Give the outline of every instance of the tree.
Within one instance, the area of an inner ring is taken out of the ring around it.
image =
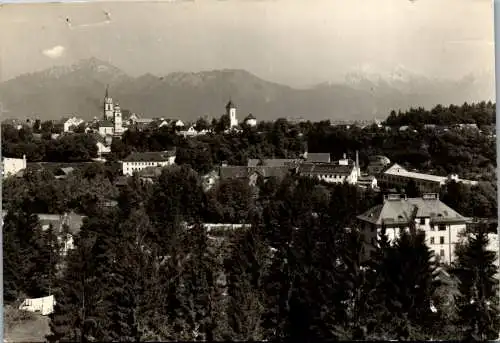
[[[493,340],[498,338],[498,333],[500,329],[500,322],[498,310],[498,282],[495,277],[497,269],[494,263],[496,259],[496,252],[488,250],[488,237],[486,229],[484,228],[475,234],[471,234],[466,243],[456,251],[457,257],[454,273],[459,278],[461,296],[459,304],[460,322],[462,328],[462,335],[466,338],[471,338],[479,340]]]
[[[238,234],[233,244],[233,248],[230,254],[226,259],[225,266],[227,277],[227,292],[229,299],[229,303],[226,312],[228,317],[229,331],[226,339],[235,340],[255,341],[264,339],[264,330],[262,326],[262,317],[264,310],[264,276],[268,267],[270,254],[269,249],[259,232],[259,228],[254,225],[252,227]]]

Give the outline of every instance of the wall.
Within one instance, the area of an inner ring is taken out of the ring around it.
[[[134,172],[142,170],[149,167],[164,167],[172,165],[175,163],[175,156],[171,156],[168,160],[169,161],[153,162],[142,162],[144,161],[137,162],[122,162],[122,169],[123,175],[127,175],[131,176]]]

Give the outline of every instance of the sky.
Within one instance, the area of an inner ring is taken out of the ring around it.
[[[5,4],[0,7],[0,80],[4,81],[20,74],[44,69],[56,65],[72,64],[81,59],[95,57],[109,62],[133,76],[149,73],[161,76],[176,71],[191,72],[218,69],[244,69],[268,80],[296,86],[303,86],[342,79],[346,73],[360,71],[384,74],[400,69],[430,77],[457,79],[468,74],[492,73],[494,65],[493,3],[489,0],[226,0],[198,0],[193,1],[135,2],[108,2],[98,1],[67,4]]]

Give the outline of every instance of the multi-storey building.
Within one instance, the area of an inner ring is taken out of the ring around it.
[[[160,152],[135,152],[131,154],[126,158],[122,162],[122,169],[123,175],[133,175],[133,173],[145,169],[149,167],[164,167],[172,165],[175,163],[176,153],[175,151],[164,151]]]
[[[442,262],[449,263],[455,258],[455,245],[460,242],[460,234],[464,232],[469,219],[461,215],[442,202],[436,193],[428,193],[419,198],[408,198],[404,196],[392,194],[385,197],[383,204],[376,206],[356,218],[361,221],[361,227],[369,251],[373,249],[384,226],[387,235],[390,240],[397,238],[402,231],[410,229],[410,225],[413,221],[416,229],[425,231],[426,242],[429,247]]]

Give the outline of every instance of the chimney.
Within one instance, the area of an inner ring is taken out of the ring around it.
[[[345,161],[346,157],[346,153],[343,154],[343,158]]]

